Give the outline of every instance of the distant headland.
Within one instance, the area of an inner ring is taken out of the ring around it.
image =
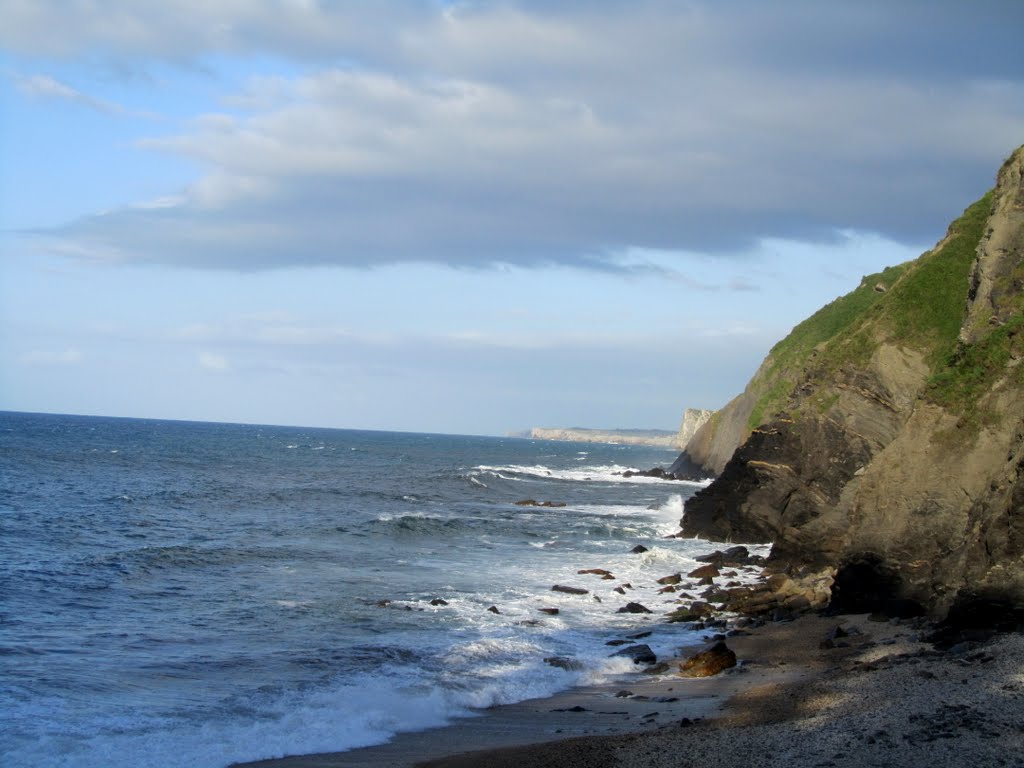
[[[700,427],[712,417],[714,411],[702,409],[689,408],[685,410],[679,429],[674,431],[645,429],[601,429],[576,427],[564,428],[538,427],[513,435],[535,439],[616,444],[645,445],[683,450]]]

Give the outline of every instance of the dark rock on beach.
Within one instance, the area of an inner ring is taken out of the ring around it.
[[[707,677],[715,675],[726,669],[736,666],[737,660],[735,652],[728,648],[724,641],[719,641],[710,648],[692,656],[680,665],[680,675],[686,677]]]

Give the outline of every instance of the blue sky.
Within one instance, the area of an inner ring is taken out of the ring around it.
[[[0,405],[2,409],[482,434],[545,426],[675,428],[685,407],[719,407],[740,391],[768,349],[798,321],[882,267],[914,257],[941,237],[947,223],[991,185],[999,163],[1024,140],[1024,5],[1019,3],[617,2],[600,3],[275,2],[0,2]]]

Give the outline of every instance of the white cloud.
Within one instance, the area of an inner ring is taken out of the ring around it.
[[[125,111],[119,105],[100,99],[92,97],[48,75],[42,74],[16,77],[15,81],[19,91],[30,96],[61,99],[81,105],[100,112],[112,114]]]
[[[158,119],[158,115],[152,112],[130,110],[118,103],[96,97],[75,88],[47,74],[34,74],[32,75],[14,75],[12,78],[19,92],[31,97],[57,99],[73,103],[104,114],[119,116],[144,118],[149,120]]]
[[[210,352],[201,352],[198,357],[199,366],[204,369],[215,372],[226,372],[230,367],[227,359],[222,355]]]
[[[66,54],[105,46],[126,55],[175,56],[266,51],[311,62],[296,76],[256,74],[238,93],[224,95],[224,112],[197,115],[178,134],[141,139],[137,146],[198,161],[205,173],[171,205],[147,209],[133,207],[72,223],[60,233],[80,250],[116,259],[247,270],[317,263],[362,266],[425,260],[464,265],[565,263],[574,266],[623,269],[612,255],[632,248],[737,251],[768,237],[810,240],[834,237],[838,228],[878,231],[903,241],[935,238],[946,221],[988,185],[999,162],[1024,135],[1024,87],[1017,55],[991,46],[954,68],[949,63],[964,25],[993,36],[1004,35],[1008,19],[908,3],[890,17],[908,37],[891,50],[892,25],[876,25],[881,4],[808,9],[800,3],[767,6],[707,3],[430,5],[402,4],[190,3],[167,8],[112,0],[92,14],[77,5],[60,21],[46,2],[12,15],[11,25],[38,34],[45,18],[54,26],[46,45]],[[1015,19],[1022,11],[992,4]],[[346,66],[323,66],[326,57]]]
[[[33,349],[21,356],[20,360],[24,364],[32,366],[68,366],[78,364],[84,359],[84,355],[80,350],[73,348],[67,348],[62,350],[38,349]]]

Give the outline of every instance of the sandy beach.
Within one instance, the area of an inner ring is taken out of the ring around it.
[[[794,766],[1019,766],[1024,765],[1024,635],[1001,635],[986,643],[966,642],[941,651],[923,639],[930,627],[922,621],[874,620],[867,615],[826,617],[808,614],[792,622],[770,623],[726,640],[739,659],[737,667],[711,678],[687,679],[671,674],[631,682],[623,689],[612,686],[577,689],[557,696],[493,709],[443,729],[402,735],[385,745],[341,753],[290,757],[244,764],[250,768],[364,768],[420,766],[433,768],[574,767],[580,768],[781,765]]]

